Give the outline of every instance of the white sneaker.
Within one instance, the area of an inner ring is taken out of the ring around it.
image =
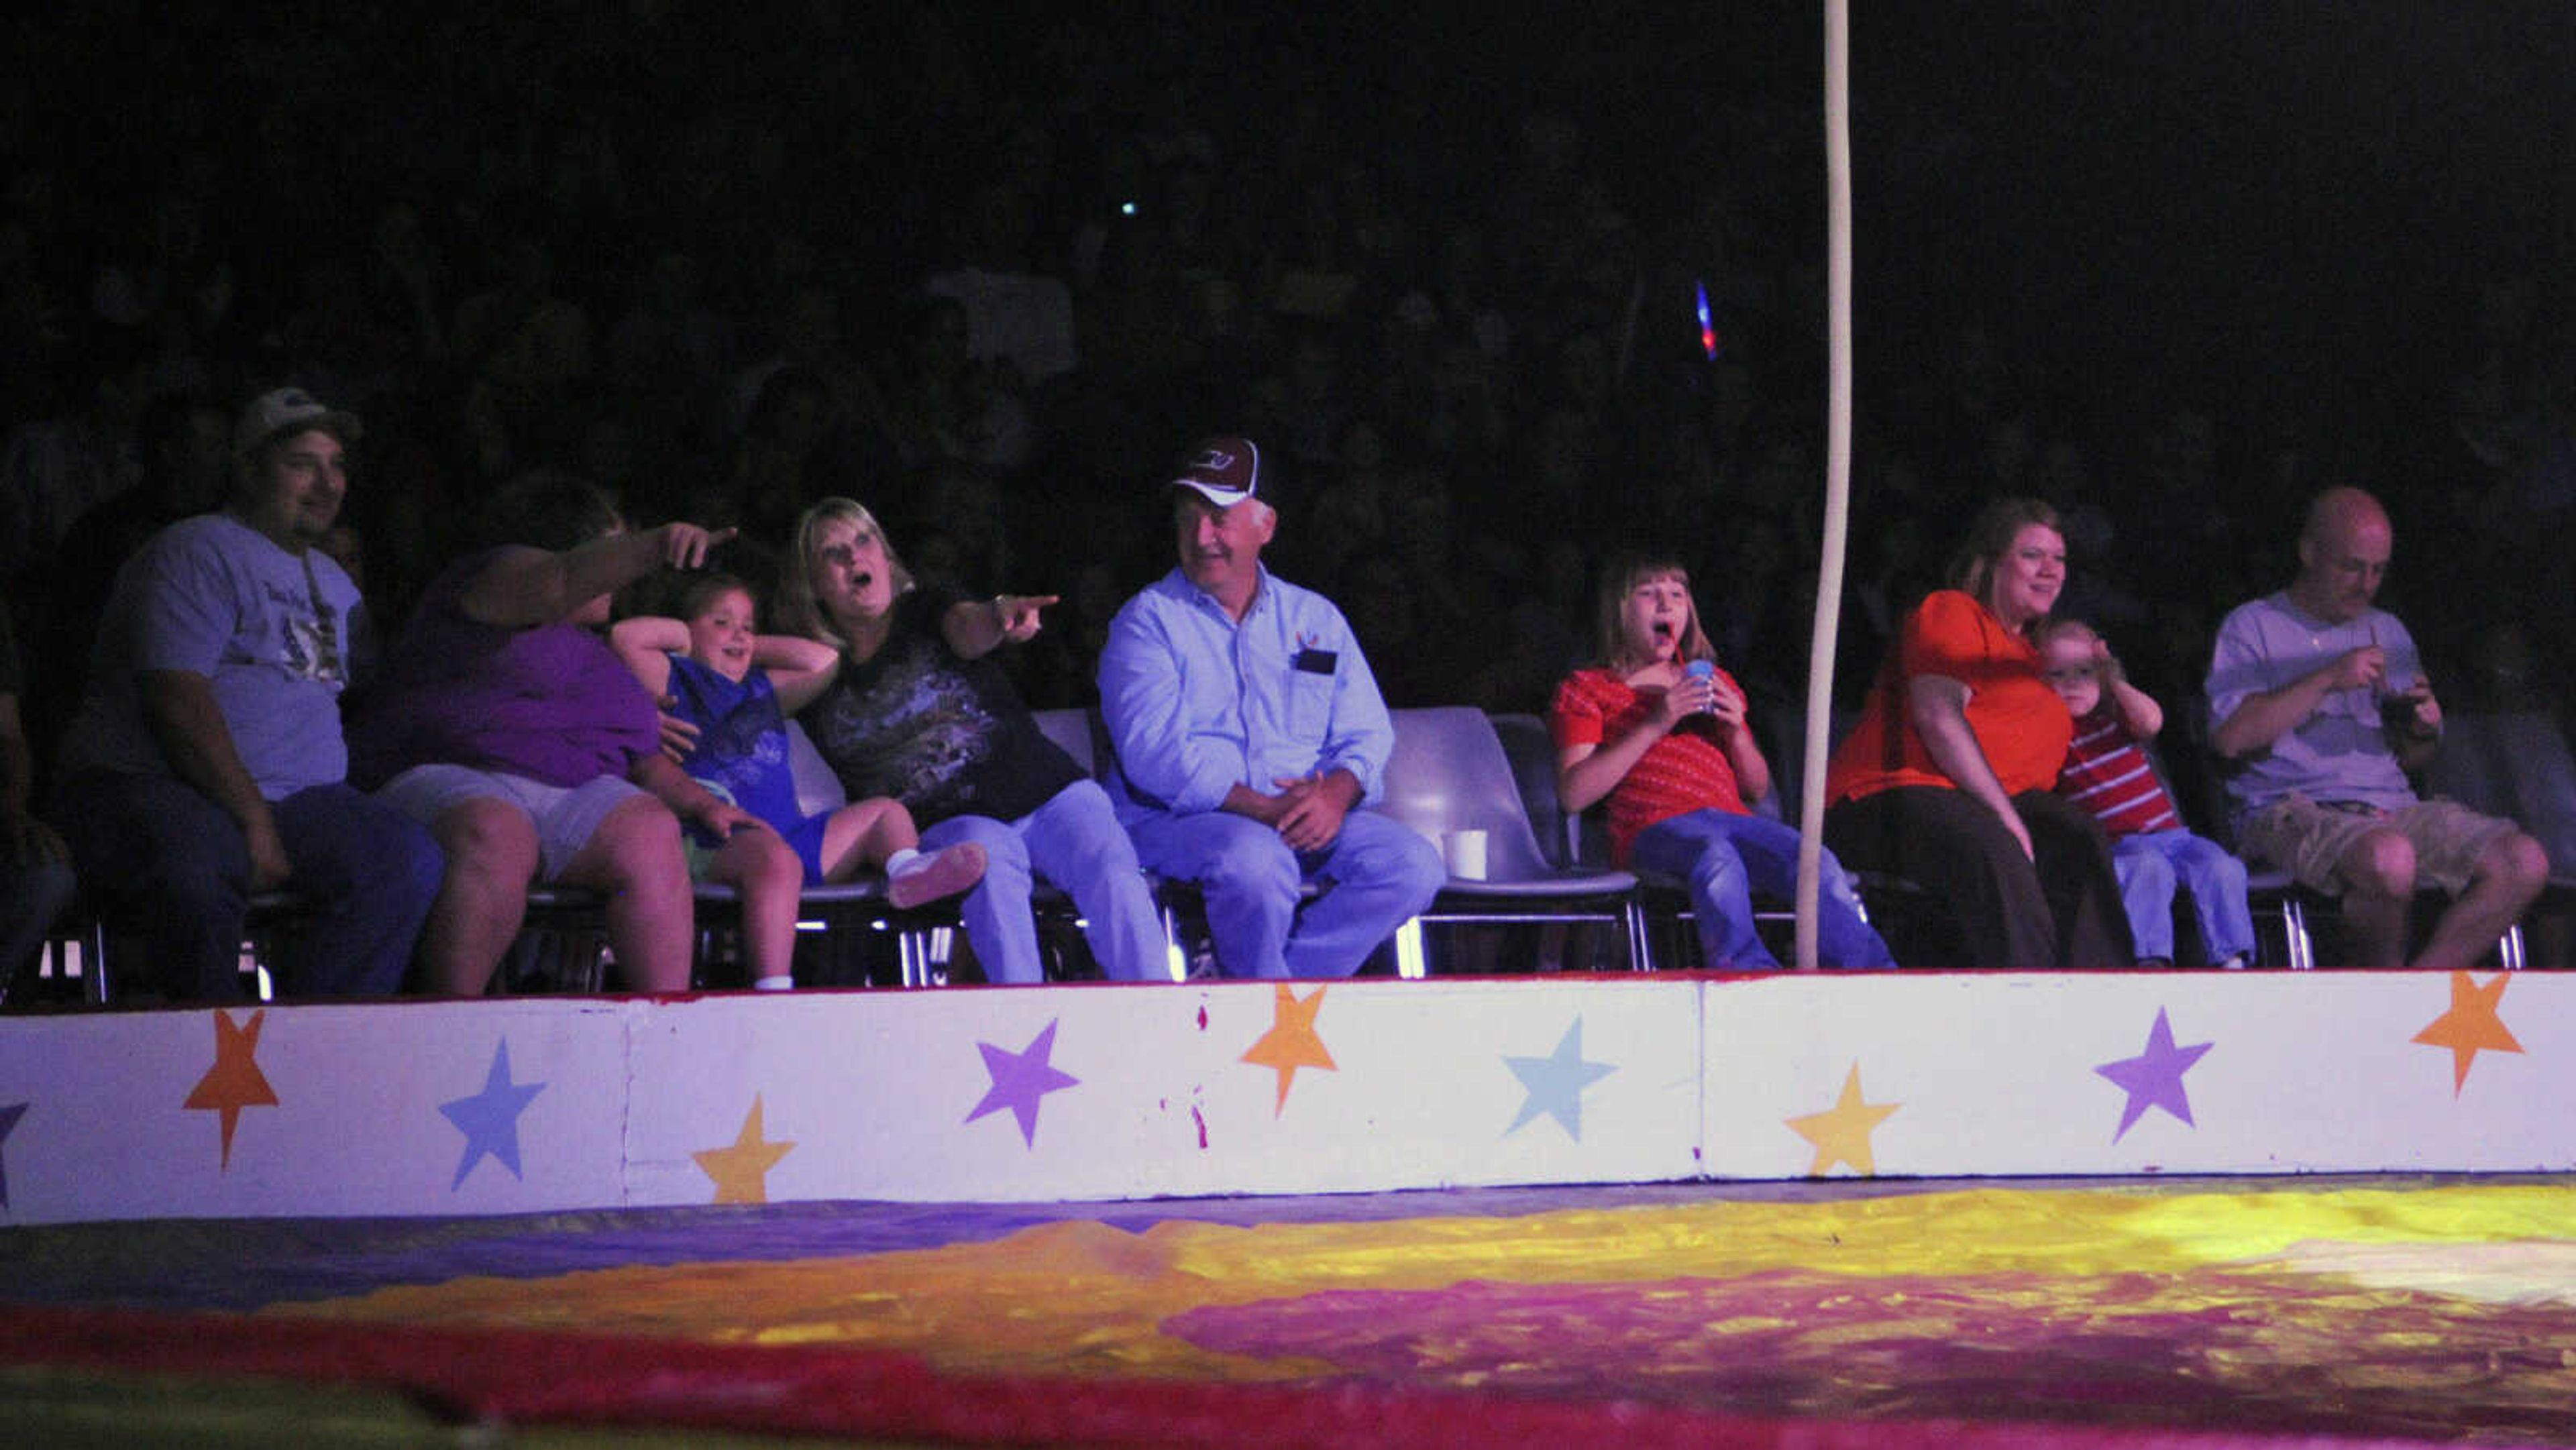
[[[897,909],[908,909],[969,890],[983,878],[987,863],[985,851],[979,843],[965,842],[931,853],[918,853],[888,876],[889,900]]]

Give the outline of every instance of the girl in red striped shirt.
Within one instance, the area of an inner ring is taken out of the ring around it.
[[[1605,575],[1599,609],[1600,664],[1575,671],[1560,683],[1549,712],[1561,801],[1578,813],[1606,799],[1613,863],[1676,879],[1689,890],[1706,966],[1771,969],[1780,965],[1754,929],[1753,892],[1786,899],[1795,889],[1799,837],[1795,828],[1749,810],[1771,791],[1770,771],[1746,717],[1746,695],[1730,675],[1716,666],[1682,567],[1667,559],[1640,558]],[[1884,942],[1868,924],[1840,866],[1828,851],[1821,869],[1818,957],[1835,967],[1895,966]]]

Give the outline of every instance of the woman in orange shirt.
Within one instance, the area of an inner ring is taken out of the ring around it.
[[[1827,779],[1826,841],[1846,864],[1910,877],[1947,903],[1965,938],[1966,966],[2031,968],[2128,965],[2134,954],[2107,843],[2094,820],[2053,792],[2072,734],[2072,719],[2044,678],[2035,637],[2065,582],[2065,547],[2054,510],[2038,500],[2007,498],[1984,509],[1950,572],[1952,587],[1929,594],[1907,618],[1898,645],[1875,681],[1858,727],[1832,752]]]

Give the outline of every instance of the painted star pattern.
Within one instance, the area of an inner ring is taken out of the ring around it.
[[[2160,1007],[2141,1055],[2099,1065],[2093,1071],[2120,1087],[2127,1096],[2113,1140],[2114,1144],[2152,1108],[2161,1108],[2188,1126],[2195,1126],[2182,1076],[2215,1045],[2208,1042],[2177,1048],[2166,1010]]]
[[[1052,1066],[1050,1060],[1058,1023],[1052,1019],[1023,1052],[1015,1053],[988,1043],[977,1043],[992,1084],[965,1121],[970,1123],[993,1112],[1008,1108],[1019,1125],[1026,1145],[1033,1148],[1040,1102],[1044,1095],[1077,1085],[1080,1080]]]
[[[2454,1058],[2455,1098],[2461,1093],[2478,1050],[2521,1053],[2525,1050],[2501,1020],[2499,1006],[2510,977],[2500,972],[2481,987],[2466,970],[2450,974],[2450,1008],[2411,1039],[2415,1043],[2447,1048]]]
[[[473,1168],[487,1155],[496,1159],[516,1178],[522,1177],[517,1130],[518,1117],[544,1087],[544,1083],[514,1083],[512,1077],[506,1037],[498,1043],[481,1092],[442,1103],[439,1110],[465,1135],[464,1149],[451,1184],[451,1193],[460,1187]]]
[[[1505,1136],[1543,1115],[1553,1117],[1572,1138],[1581,1140],[1581,1095],[1584,1088],[1618,1070],[1612,1065],[1585,1061],[1582,1056],[1582,1019],[1577,1015],[1549,1057],[1507,1057],[1503,1059],[1525,1088],[1526,1096]]]
[[[185,1109],[218,1111],[221,1125],[221,1167],[228,1171],[229,1157],[241,1111],[248,1106],[278,1106],[279,1100],[255,1059],[266,1013],[255,1010],[246,1025],[236,1025],[229,1012],[217,1011],[212,1014],[216,1031],[216,1061],[184,1101]]]
[[[1338,1067],[1313,1026],[1325,999],[1327,989],[1319,987],[1307,999],[1298,999],[1286,983],[1275,985],[1273,1026],[1242,1055],[1241,1062],[1272,1068],[1278,1072],[1274,1116],[1282,1113],[1297,1070],[1302,1066],[1335,1071]]]
[[[767,1203],[766,1173],[794,1148],[794,1141],[767,1141],[765,1135],[762,1098],[757,1093],[736,1140],[728,1147],[694,1152],[692,1158],[717,1187],[712,1203]]]
[[[1898,1104],[1870,1104],[1864,1100],[1856,1061],[1850,1068],[1834,1107],[1828,1111],[1786,1119],[1786,1125],[1814,1145],[1816,1152],[1807,1174],[1811,1177],[1825,1176],[1837,1164],[1848,1164],[1857,1175],[1867,1177],[1876,1174],[1870,1134],[1902,1105]]]
[[[219,1116],[221,1173],[228,1173],[231,1148],[242,1145],[260,1169],[249,1189],[264,1194],[295,1177],[306,1158],[318,1171],[353,1149],[331,1141],[280,1142],[273,1122],[294,1123],[294,1132],[363,1140],[370,1130],[330,1116],[337,1104],[304,1102],[314,1080],[294,1053],[312,1048],[311,1035],[295,1031],[271,1044],[262,1037],[268,1013],[255,1006],[190,1013],[179,1025],[189,1037],[211,1025],[215,1050],[184,1098],[184,1110]],[[1347,1020],[1336,1035],[1361,1034],[1370,1071],[1402,1079],[1409,1074],[1458,1072],[1493,1095],[1504,1083],[1488,1066],[1498,1058],[1519,1090],[1499,1137],[1511,1137],[1550,1117],[1573,1143],[1584,1144],[1583,1101],[1590,1089],[1610,1076],[1660,1059],[1627,1055],[1618,1063],[1589,1059],[1585,1053],[1584,1016],[1557,1010],[1515,1015],[1507,1045],[1533,1047],[1548,1021],[1560,1023],[1560,1036],[1547,1054],[1513,1055],[1475,1047],[1471,1035],[1454,1036],[1409,1025],[1412,1036],[1393,1048],[1380,1047],[1370,1035],[1385,1025],[1368,1021],[1376,988],[1359,987],[1360,1017]],[[450,1193],[460,1192],[486,1157],[517,1180],[525,1176],[519,1125],[549,1084],[516,1079],[507,1038],[494,1041],[480,1087],[442,1101],[436,1090],[420,1092],[398,1114],[419,1157],[452,1164]],[[1874,1132],[1903,1106],[1942,1117],[1922,1119],[1904,1140],[1939,1159],[1951,1146],[1948,1118],[1961,1104],[1946,1084],[1922,1083],[1910,1104],[1868,1100],[1854,1059],[1829,1107],[1809,1097],[1821,1083],[1787,1087],[1794,1095],[1781,1105],[1811,1108],[1799,1117],[1760,1111],[1759,1119],[1782,1124],[1811,1148],[1806,1176],[1876,1175]],[[1200,1122],[1200,1147],[1206,1148],[1205,1121],[1199,1110],[1211,1093],[1247,1107],[1260,1088],[1248,1075],[1233,1074],[1223,1052],[1237,1052],[1236,1062],[1274,1073],[1274,1115],[1281,1115],[1300,1068],[1340,1071],[1319,1025],[1327,989],[1320,984],[1274,983],[1268,986],[1274,1018],[1246,1045],[1241,1020],[1220,1023],[1213,1047],[1225,1089],[1213,1081],[1188,1080],[1185,1110]],[[2213,1040],[2180,1043],[2169,1003],[2178,999],[2203,1031],[2218,1027],[2212,1016],[2236,1024],[2218,1006],[2183,993],[2158,1007],[2136,1054],[2085,1066],[2079,1058],[2058,1072],[2061,1089],[2080,1069],[2118,1089],[2123,1101],[2109,1142],[2119,1144],[2158,1110],[2190,1130],[2198,1127],[2188,1077],[2216,1047]],[[2502,1015],[2502,999],[2512,987],[2527,1010],[2517,1014],[2538,1021],[2564,984],[2547,978],[2516,983],[2511,973],[2440,972],[2448,1004],[2407,1040],[2446,1053],[2452,1061],[2455,1099],[2482,1052],[2524,1055],[2524,1063],[2490,1066],[2490,1074],[2548,1059],[2553,1042],[2522,1043]],[[1007,1110],[1031,1151],[1046,1097],[1085,1083],[1051,1061],[1062,1027],[1061,1017],[1044,1022],[1020,1050],[984,1041],[976,1044],[990,1084],[969,1112],[945,1131],[998,1131],[965,1126]],[[767,1177],[798,1144],[766,1137],[764,1098],[755,1094],[736,1137],[726,1143],[712,1134],[649,1145],[654,1165],[686,1154],[712,1185],[716,1203],[767,1203]],[[13,1080],[0,1104],[0,1215],[26,1211],[29,1181],[78,1183],[87,1166],[73,1157],[84,1134],[60,1129],[16,1137],[40,1100]],[[2262,1053],[2290,1052],[2324,1062],[2392,1048],[2404,1015],[2434,1005],[2435,973],[2414,973],[2354,1000],[2397,1008],[2395,1020],[2374,1016],[2375,1032],[2353,1033],[2354,1019],[2327,1014],[2320,1024],[2282,1024],[2277,1035],[2262,1037]],[[2222,1100],[2234,1110],[2229,1131],[2204,1151],[2232,1164],[2246,1132],[2272,1129],[2268,1107],[2233,1094]],[[258,1121],[267,1130],[242,1141],[238,1131],[246,1109],[283,1104],[264,1068],[279,1066],[297,1113]],[[2106,1107],[2097,1088],[2058,1092],[2035,1111],[2089,1118]],[[134,1084],[162,1103],[176,1084],[175,1076],[153,1075]],[[2402,1097],[2426,1097],[2436,1078],[2406,1074]],[[1257,1011],[1259,987],[1224,987],[1240,1007]],[[454,1092],[453,1067],[435,1069],[429,1087]],[[1377,1108],[1353,1116],[1355,1131],[1372,1131],[1380,1122]],[[182,1117],[172,1124],[182,1143],[194,1147],[194,1123]],[[450,1160],[441,1120],[461,1135],[461,1150]],[[1649,1096],[1660,1100],[1682,1085],[1658,1077]],[[2489,1125],[2463,1118],[2457,1130],[2464,1141]],[[192,1151],[179,1154],[191,1174],[202,1175],[202,1162]],[[1497,1104],[1467,1110],[1490,1127]],[[288,1020],[298,1026],[328,1021],[289,1010]],[[1765,1151],[1780,1154],[1777,1170],[1795,1171],[1783,1145]],[[2291,1136],[2307,1124],[2283,1117],[2276,1126]],[[1196,1016],[1200,1033],[1211,1030],[1204,1000]],[[2524,1131],[2531,1108],[2517,1105],[2516,1131]],[[490,1031],[486,1027],[459,1044],[468,1052]],[[2203,1079],[2202,1107],[2211,1106],[2212,1079]],[[1595,1139],[1611,1122],[1594,1113]],[[1468,1121],[1451,1126],[1475,1137],[1480,1131]],[[833,1168],[817,1161],[808,1168],[829,1178]],[[433,1120],[418,1107],[435,1105],[443,1117]],[[2192,1149],[2182,1155],[2196,1163],[2204,1150]],[[174,1070],[182,1075],[190,1064],[183,1055]],[[546,1116],[573,1110],[567,1100]],[[2299,1151],[2299,1141],[2290,1141],[2280,1152]],[[453,1061],[442,1052],[428,1062]],[[963,1100],[962,1086],[949,1099]],[[1631,1088],[1648,1090],[1640,1078]]]

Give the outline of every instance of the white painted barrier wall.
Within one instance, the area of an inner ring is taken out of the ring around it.
[[[2576,1169],[2576,1135],[2557,1108],[2576,1088],[2576,977],[2536,974],[2167,972],[1484,979],[593,998],[168,1011],[0,1019],[0,1224],[173,1217],[475,1214],[741,1200],[1067,1200],[1866,1173],[1933,1176]]]

